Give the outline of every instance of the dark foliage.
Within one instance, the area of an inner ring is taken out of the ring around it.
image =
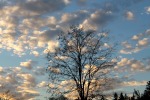
[[[150,81],[148,82],[147,83],[146,88],[143,94],[139,94],[141,93],[137,90],[134,90],[133,95],[130,97],[126,95],[128,94],[123,95],[125,94],[121,93],[120,94],[119,98],[117,93],[114,93],[114,99],[112,100],[150,100]]]

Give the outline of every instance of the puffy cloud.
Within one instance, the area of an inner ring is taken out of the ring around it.
[[[148,7],[146,7],[146,13],[149,14],[150,14],[150,6]]]
[[[129,54],[136,53],[144,49],[149,47],[150,45],[150,41],[149,36],[150,38],[150,32],[148,28],[144,33],[136,34],[138,35],[133,35],[130,41],[128,41],[122,42],[123,49],[120,50],[120,53],[125,54]]]
[[[85,30],[86,28],[89,29],[89,28],[92,29],[97,30],[99,26],[100,27],[104,25],[106,25],[106,23],[107,23],[111,20],[113,19],[113,15],[111,11],[99,10],[96,11],[90,15],[90,17],[84,20],[82,24],[84,27],[85,25]]]
[[[20,5],[21,9],[24,9],[30,12],[34,12],[38,14],[48,13],[49,12],[53,13],[53,12],[61,10],[66,7],[67,2],[68,4],[67,0],[41,0],[43,1],[39,0],[29,0],[31,1],[23,2],[19,2],[19,7]]]
[[[17,76],[21,78],[23,81],[22,86],[29,87],[35,87],[36,85],[36,80],[34,76],[30,74],[17,74]]]
[[[33,51],[30,53],[37,57],[38,55],[39,57],[39,52],[37,51]]]
[[[78,24],[82,22],[86,17],[87,15],[88,17],[88,11],[84,10],[82,10],[72,13],[64,13],[61,17],[60,23],[65,24],[63,23],[67,24],[66,23],[70,24],[75,23],[73,24]]]
[[[24,67],[28,69],[32,69],[32,67],[38,62],[35,61],[29,60],[25,62],[21,62],[20,65],[20,66]]]
[[[86,4],[87,2],[87,0],[77,0],[77,4],[80,6],[82,6]]]
[[[132,40],[138,40],[139,38],[139,36],[138,35],[134,35],[132,38]]]
[[[128,81],[126,82],[127,81],[121,83],[122,86],[143,86],[144,85],[145,86],[147,82],[148,81],[140,81],[142,82],[134,81]]]
[[[143,65],[145,64],[141,62],[141,61],[133,59],[123,58],[117,63],[117,66],[119,66],[115,68],[120,69],[120,71],[130,71],[128,70],[133,71],[146,71],[146,65]],[[124,70],[122,70],[122,69],[123,69]]]
[[[59,46],[58,42],[52,40],[54,37],[60,33],[60,29],[64,31],[69,26],[73,24],[81,24],[85,28],[95,28],[95,30],[102,26],[106,24],[113,19],[113,11],[116,10],[114,5],[111,10],[111,6],[108,4],[104,9],[98,10],[88,10],[83,10],[77,11],[70,13],[69,10],[66,14],[62,10],[73,1],[70,0],[17,0],[2,0],[0,3],[0,48],[5,51],[5,50],[10,51],[17,55],[22,56],[26,54],[26,53],[30,53],[36,56],[40,55],[39,48],[43,49],[48,48],[52,53],[54,50],[53,48]],[[35,90],[36,86],[40,87],[45,86],[46,82],[44,81],[39,83],[34,75],[45,75],[45,68],[41,67],[33,68],[35,62],[31,60],[19,63],[21,67],[14,67],[5,69],[4,67],[0,67],[0,80],[0,92],[8,90],[12,91],[13,95],[21,98],[15,98],[21,100],[28,100],[33,99],[40,94]],[[143,48],[144,43],[146,46],[146,40],[141,36],[132,39],[137,40],[137,44],[136,51],[141,50],[137,47]],[[131,65],[135,70],[140,64],[142,67],[142,63],[137,61],[132,61],[136,63]],[[122,2],[127,2],[122,4],[126,6],[129,1],[129,4],[137,2],[137,0],[127,0],[127,1],[123,0]],[[128,43],[123,44],[127,49],[132,50],[136,50],[133,48],[131,49],[132,44]],[[87,0],[78,0],[74,1],[81,5],[86,4]],[[123,65],[126,60],[130,63],[132,62],[127,59],[119,63]],[[31,70],[26,70],[27,72],[24,72],[24,67],[28,69],[34,69],[28,73]],[[150,31],[147,29],[147,35],[149,35]],[[45,49],[43,53],[47,53]],[[89,26],[85,27],[87,23]],[[6,1],[3,4],[2,1]],[[126,52],[126,49],[123,51]],[[107,44],[104,46],[108,46]],[[29,50],[29,52],[25,51]],[[34,73],[33,75],[30,73]],[[51,15],[54,14],[54,16]]]
[[[44,67],[39,67],[39,66],[34,70],[33,71],[35,75],[37,75],[42,76],[40,75],[45,75],[46,71],[46,68]]]
[[[138,41],[138,45],[141,46],[147,46],[149,43],[149,39],[148,38],[144,38],[144,39]]]
[[[133,20],[134,19],[134,15],[133,12],[129,11],[128,11],[125,13],[125,17],[129,20]]]
[[[48,85],[47,82],[43,81],[37,85],[39,86],[37,87],[46,87]]]
[[[126,41],[124,42],[122,42],[122,44],[125,48],[130,49],[132,48],[131,44]]]
[[[1,93],[3,94],[7,91],[9,90],[9,95],[13,95],[14,99],[15,100],[26,100],[35,99],[36,96],[40,96],[38,95],[40,94],[36,89],[38,86],[38,84],[37,84],[39,80],[38,79],[38,78],[31,74],[30,75],[29,69],[27,72],[23,72],[25,71],[20,68],[22,67],[12,67],[4,68],[0,67],[0,81],[1,79],[0,84],[0,95]],[[43,71],[44,74],[45,70],[41,70],[41,67],[36,68],[34,69],[39,69],[35,71],[39,72],[37,71]],[[39,86],[43,86],[42,85],[44,86],[44,82],[42,83],[41,81],[41,84]],[[1,71],[5,72],[3,75],[1,72]]]
[[[55,47],[58,47],[59,45],[58,41],[49,41],[48,44],[47,49],[44,50],[44,53],[50,52],[54,52],[55,51]],[[48,51],[47,52],[47,50],[48,50]]]
[[[22,97],[19,99],[26,100],[31,100],[35,98],[33,97],[39,96],[39,92],[35,90],[32,88],[28,89],[30,88],[18,86],[17,89],[18,89],[18,93],[20,93],[20,97]]]
[[[3,66],[2,68],[0,65],[0,74],[4,72]]]
[[[120,59],[122,60],[116,64],[119,66],[124,66],[129,64],[129,60],[127,58],[123,58],[124,59]]]

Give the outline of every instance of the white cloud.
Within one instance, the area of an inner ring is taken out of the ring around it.
[[[82,24],[82,25],[86,31],[87,30],[89,29],[92,30],[90,29],[95,30],[96,30],[100,27],[106,25],[106,23],[110,21],[113,17],[113,15],[111,11],[99,10],[96,11],[90,15],[90,17],[84,20]]]
[[[125,13],[125,17],[129,20],[133,20],[134,19],[134,15],[133,12],[129,11],[128,11]]]
[[[116,70],[123,71],[134,71],[132,72],[139,71],[146,71],[146,66],[145,68],[146,64],[145,66],[144,63],[138,60],[125,58],[122,58],[117,64],[116,68],[118,69]]]
[[[132,40],[138,40],[139,38],[139,36],[135,35],[132,37]]]
[[[37,51],[33,51],[30,53],[37,57],[39,56],[39,52]]]
[[[56,35],[58,35],[61,30],[65,31],[67,27],[73,24],[78,24],[82,25],[86,29],[94,29],[96,30],[102,27],[112,20],[114,16],[113,10],[118,7],[109,6],[108,4],[106,8],[98,10],[92,9],[81,10],[72,12],[68,11],[66,13],[62,10],[70,4],[72,4],[72,0],[21,0],[23,1],[17,0],[8,0],[7,4],[0,3],[0,44],[1,52],[6,51],[11,52],[12,55],[15,54],[21,57],[22,56],[26,57],[25,54],[31,53],[36,57],[42,54],[38,51],[42,51],[44,49],[44,53],[47,53],[45,48],[48,48],[52,52],[54,52],[54,47],[56,47],[60,44],[56,41],[53,41]],[[40,94],[35,90],[36,86],[43,87],[47,83],[43,80],[40,84],[36,76],[37,74],[40,79],[45,73],[45,67],[33,67],[37,63],[31,60],[29,60],[24,62],[20,62],[20,67],[0,67],[0,91],[5,91],[8,89],[16,96],[18,100],[28,100],[33,99]],[[150,30],[147,30],[145,34],[141,36],[140,35],[134,36],[133,40],[137,41],[135,48],[129,42],[124,44],[125,49],[122,49],[121,53],[128,53],[140,51],[144,47],[142,46],[147,46],[149,42],[145,39],[144,35],[150,36]],[[141,66],[143,66],[142,62],[134,61],[130,59],[125,59],[118,63],[122,68],[126,61],[133,69],[137,69]],[[135,18],[133,12],[128,12],[127,14],[129,19]],[[77,0],[78,4],[80,3],[80,5],[85,4],[88,0]],[[149,7],[146,8],[147,13],[149,13]],[[105,44],[106,48],[110,45]],[[26,71],[24,68],[30,69]],[[2,85],[5,89],[1,89]],[[23,59],[25,58],[20,58]]]
[[[17,76],[21,78],[22,80],[23,78],[23,81],[22,86],[29,87],[30,86],[31,87],[35,87],[36,85],[36,81],[35,77],[31,74],[17,74]]]
[[[0,73],[4,72],[3,71],[3,67],[0,66]]]
[[[33,71],[35,75],[37,75],[42,76],[40,75],[45,75],[46,71],[46,68],[44,67],[39,67],[39,66],[34,70]]]
[[[29,60],[25,62],[21,62],[20,65],[20,66],[24,67],[28,69],[32,69],[32,67],[38,62],[35,61]]]
[[[126,82],[122,82],[121,85],[124,86],[143,86],[144,85],[145,86],[147,82],[148,81],[140,81],[142,82],[134,81],[130,81]]]
[[[129,54],[136,53],[140,51],[149,47],[150,45],[150,41],[149,36],[150,38],[150,32],[148,28],[144,33],[140,33],[132,36],[131,39],[132,40],[122,42],[122,46],[124,47],[120,50],[120,53],[125,54]]]
[[[149,43],[149,39],[148,38],[144,38],[144,39],[138,41],[138,45],[141,46],[147,46]]]
[[[57,47],[59,46],[59,42],[57,41],[49,41],[48,44],[47,49],[44,50],[44,53],[50,52],[54,52],[56,47]],[[48,51],[47,52],[47,50],[48,50]]]
[[[150,6],[148,7],[146,7],[146,13],[149,14],[150,14]]]
[[[37,82],[38,84],[38,78],[31,74],[30,75],[30,71],[24,72],[25,71],[20,68],[22,67],[10,67],[6,68],[0,67],[0,80],[1,80],[0,83],[0,94],[2,94],[9,90],[10,91],[9,94],[14,96],[14,100],[26,100],[35,99],[35,97],[40,95],[40,94],[36,89],[38,85]],[[39,68],[42,68],[38,66],[39,70],[35,70],[38,72],[38,71],[42,71],[45,72],[45,69],[44,71]],[[44,86],[44,82],[40,84],[40,86]],[[5,72],[3,75],[1,72]]]
[[[43,88],[41,87],[45,87],[49,84],[47,82],[43,81],[37,85],[39,86],[37,87]]]

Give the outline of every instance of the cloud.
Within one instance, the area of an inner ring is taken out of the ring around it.
[[[39,96],[39,92],[35,90],[32,88],[28,89],[30,88],[24,87],[19,87],[21,86],[17,87],[18,91],[19,94],[20,92],[20,97],[22,97],[18,99],[27,100],[28,100],[32,99],[37,96]],[[19,97],[19,95],[17,96]]]
[[[0,75],[5,73],[4,69],[1,65],[0,68]]]
[[[132,40],[137,40],[141,37],[138,35],[134,35],[132,38]]]
[[[150,31],[148,28],[144,33],[140,33],[136,35],[133,35],[129,41],[126,41],[122,42],[123,49],[120,50],[120,53],[125,54],[129,54],[136,53],[140,51],[149,47],[150,45],[150,38],[149,40],[150,35]]]
[[[32,69],[32,67],[36,64],[38,63],[35,61],[29,60],[25,62],[21,62],[20,65],[20,66],[24,67],[28,69]]]
[[[134,16],[133,12],[129,11],[128,10],[125,14],[126,19],[131,20],[135,19],[134,18]]]
[[[143,86],[144,85],[145,86],[147,82],[148,81],[140,81],[142,82],[134,81],[129,81],[125,82],[122,82],[121,85],[124,86]]]
[[[40,67],[38,66],[34,71],[33,69],[33,73],[36,75],[40,75],[38,76],[45,75],[46,71],[46,68],[44,67]]]
[[[36,57],[38,57],[39,56],[39,52],[37,51],[32,51],[31,54],[32,54]]]
[[[145,8],[146,9],[146,13],[149,14],[150,14],[150,6]]]
[[[34,12],[40,15],[40,14],[49,13],[47,12],[52,13],[53,13],[53,12],[61,10],[66,7],[66,4],[68,4],[67,0],[41,0],[43,1],[39,0],[30,0],[29,2],[29,0],[25,2],[20,2],[19,5],[21,8],[26,10],[30,12]]]
[[[138,41],[138,45],[141,46],[145,46],[149,45],[149,39],[147,38],[143,38],[143,39]]]
[[[27,70],[26,72],[20,67],[0,67],[0,94],[2,94],[9,90],[10,92],[8,93],[14,97],[14,100],[25,100],[36,99],[34,98],[40,95],[40,94],[36,88],[38,88],[38,86],[44,86],[44,80],[38,79],[38,77],[35,77],[34,74],[31,74],[32,71]],[[43,67],[38,67],[33,69],[37,71],[37,73],[46,73],[45,72],[45,71]],[[42,74],[38,74],[40,75]]]
[[[122,58],[117,64],[118,67],[115,67],[119,70],[117,71],[133,71],[131,72],[140,71],[146,71],[146,65],[142,62],[138,60],[125,58]]]
[[[109,21],[113,19],[113,15],[111,11],[99,10],[96,11],[90,15],[90,17],[84,20],[82,24],[83,27],[85,27],[85,29],[89,29],[87,28],[91,29],[96,30],[100,27],[102,27],[102,26],[107,24]]]
[[[48,85],[47,82],[43,81],[37,85],[39,86],[37,87],[43,88],[41,87],[46,87]]]
[[[87,4],[88,0],[76,0],[76,2],[79,6],[83,6]]]
[[[25,54],[32,54],[36,57],[38,57],[44,53],[47,53],[47,48],[52,52],[54,52],[54,47],[58,47],[59,43],[53,39],[62,31],[60,30],[66,31],[70,25],[78,24],[83,26],[83,28],[88,29],[93,29],[97,30],[102,28],[115,18],[119,11],[119,9],[123,9],[142,0],[124,0],[122,1],[118,0],[114,2],[113,0],[108,0],[107,4],[102,3],[105,7],[95,6],[94,3],[96,1],[85,0],[79,0],[75,1],[67,0],[1,0],[0,3],[0,48],[2,53],[6,51],[11,52],[12,55],[17,54],[15,55],[26,57]],[[37,92],[36,88],[45,86],[46,82],[42,79],[37,79],[45,76],[45,67],[33,67],[38,63],[31,60],[26,61],[20,63],[19,67],[0,67],[0,92],[10,90],[12,94],[17,98],[15,99],[24,100],[28,100],[33,99],[37,96],[39,96],[39,92]],[[137,52],[145,48],[149,45],[150,30],[148,30],[144,33],[136,35],[130,40],[132,40],[137,43],[133,44],[128,41],[123,43],[124,48],[123,48],[121,53],[130,53]],[[138,70],[140,66],[144,67],[142,62],[138,61],[134,59],[125,59],[117,64],[122,65],[117,67],[127,66],[124,64],[126,63],[133,69]],[[70,12],[70,5],[74,2],[78,3],[78,7],[79,6],[83,8],[88,6],[86,10],[82,9],[83,10],[78,10],[78,8],[72,12]],[[131,15],[130,12],[127,17],[130,19],[134,16],[133,11]],[[89,1],[93,5],[90,7],[88,5]],[[147,6],[146,11],[149,14],[149,10]],[[147,65],[146,69],[150,68]],[[23,59],[25,58],[20,58]]]
[[[18,77],[22,79],[23,83],[22,84],[23,87],[35,87],[36,85],[36,81],[35,77],[31,74],[26,73],[28,74],[24,73],[26,74],[21,73],[23,74],[17,74]]]
[[[47,47],[45,48],[48,48],[43,51],[45,53],[50,52],[54,52],[56,47],[60,46],[59,45],[58,41],[49,41]],[[48,51],[47,52],[47,50],[48,50]]]

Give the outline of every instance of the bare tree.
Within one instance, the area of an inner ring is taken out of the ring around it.
[[[54,52],[48,52],[47,57],[49,64],[47,70],[49,73],[49,77],[51,84],[49,84],[49,92],[56,94],[66,93],[70,96],[76,95],[79,100],[90,100],[95,97],[100,96],[100,92],[103,92],[104,88],[106,89],[108,88],[106,82],[107,84],[109,79],[107,77],[108,70],[116,64],[112,62],[112,56],[114,48],[110,45],[108,45],[108,37],[106,33],[101,33],[97,34],[96,32],[92,31],[84,31],[83,28],[75,27],[71,27],[69,31],[60,35],[58,39],[60,45],[56,47]]]

